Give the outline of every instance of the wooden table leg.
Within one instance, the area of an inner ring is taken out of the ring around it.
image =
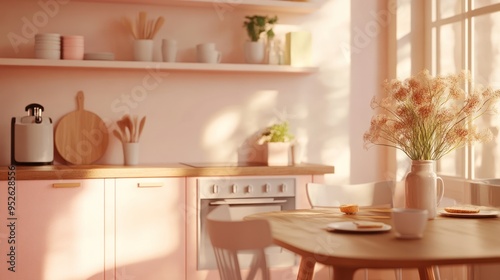
[[[299,269],[297,277],[297,280],[311,280],[313,279],[314,269],[316,262],[314,258],[308,257],[302,257],[301,260]]]
[[[354,278],[354,274],[357,269],[351,268],[340,267],[334,266],[333,269],[334,273],[333,274],[333,279],[336,280],[340,279],[345,280],[351,280]]]
[[[420,280],[435,280],[434,274],[433,267],[421,267],[418,269],[419,273]]]

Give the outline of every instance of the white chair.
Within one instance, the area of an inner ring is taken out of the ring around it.
[[[307,183],[307,193],[309,202],[312,208],[331,207],[337,207],[343,204],[357,204],[360,206],[375,206],[392,208],[393,203],[394,181],[381,181],[377,182],[373,182],[360,184],[340,185],[329,185],[314,183]]]
[[[320,208],[337,207],[343,204],[356,204],[360,206],[371,206],[392,208],[393,204],[393,195],[395,187],[395,181],[380,181],[376,182],[372,182],[357,184],[329,185],[314,183],[307,183],[307,194],[309,202],[312,208]],[[397,280],[402,280],[402,273],[401,269],[395,269],[395,275]],[[365,270],[365,279],[368,279],[368,270]]]
[[[220,205],[209,213],[206,220],[207,231],[213,247],[221,280],[241,280],[242,278],[237,253],[241,251],[253,254],[253,260],[248,274],[246,280],[253,279],[258,275],[262,275],[257,279],[270,280],[270,274],[264,250],[267,247],[271,246],[273,242],[269,223],[264,220],[232,221],[228,205]]]

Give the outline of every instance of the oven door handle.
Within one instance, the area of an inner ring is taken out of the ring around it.
[[[287,200],[254,200],[242,199],[240,200],[231,200],[229,201],[223,200],[211,202],[208,204],[213,205],[242,205],[240,204],[251,205],[270,204],[282,204],[287,202]]]

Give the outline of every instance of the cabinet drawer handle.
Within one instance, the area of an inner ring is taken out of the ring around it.
[[[53,188],[73,188],[80,187],[80,183],[78,182],[74,183],[55,183],[53,184]]]
[[[138,183],[138,187],[141,188],[150,188],[159,187],[163,187],[163,183],[159,182],[156,183],[154,182],[150,183]]]

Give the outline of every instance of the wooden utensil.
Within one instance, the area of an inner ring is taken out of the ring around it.
[[[139,140],[141,135],[145,124],[146,118],[146,116],[144,116],[141,120],[140,122],[138,134],[137,139],[137,143]]]
[[[153,39],[156,35],[163,25],[165,20],[163,16],[160,16],[156,21],[154,25],[154,29],[151,34],[150,39]]]
[[[146,31],[146,25],[147,13],[145,12],[140,12],[139,15],[138,25],[139,33],[139,39],[148,39],[145,37]]]
[[[104,154],[108,146],[109,134],[106,125],[98,115],[89,111],[84,110],[84,95],[82,91],[77,92],[77,110],[63,116],[56,127],[54,140],[56,148],[63,159],[72,164],[90,164],[101,158]]]
[[[126,128],[128,129],[129,133],[128,141],[126,142],[133,142],[134,136],[134,129],[132,121],[130,115],[129,116],[128,114],[123,116],[123,121]]]
[[[130,142],[130,135],[127,131],[127,125],[124,119],[123,118],[118,121],[117,120],[117,124],[120,130],[122,137],[123,142]]]

